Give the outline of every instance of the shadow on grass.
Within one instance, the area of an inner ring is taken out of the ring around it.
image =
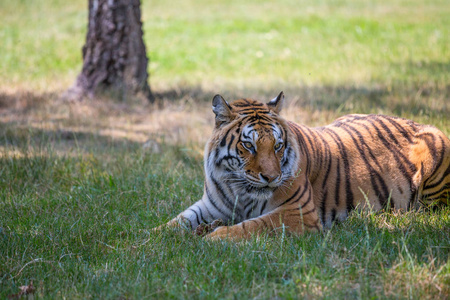
[[[411,61],[396,63],[391,63],[388,72],[394,74],[396,78],[400,78],[405,80],[424,79],[438,78],[439,81],[439,74],[443,80],[440,82],[446,82],[445,78],[450,74],[450,62],[438,61],[424,61],[426,60],[415,61],[409,60]],[[449,87],[447,85],[447,90]]]
[[[165,90],[154,91],[154,96],[160,104],[164,101],[175,102],[179,101],[210,102],[215,94],[220,94],[230,101],[241,98],[253,98],[263,101],[268,101],[277,96],[283,90],[289,104],[317,110],[336,110],[347,113],[363,113],[379,108],[388,110],[395,114],[401,114],[405,112],[415,115],[429,114],[446,116],[450,111],[450,85],[439,87],[429,84],[420,85],[398,82],[389,86],[377,85],[355,86],[351,85],[295,86],[282,84],[278,87],[273,85],[267,86],[250,86],[238,89],[233,87],[212,90],[203,88],[199,86],[181,86]],[[58,92],[40,93],[35,93],[30,90],[13,94],[4,93],[0,92],[0,111],[11,110],[19,113],[27,112],[47,105],[51,102],[65,103],[60,100]],[[431,72],[444,69],[450,71],[450,64],[442,63],[410,63],[424,72]],[[105,98],[101,99],[105,106],[115,106],[122,109],[128,106],[137,106],[141,105],[132,99],[128,102]],[[84,103],[89,103],[90,99],[85,99]]]
[[[143,127],[132,131],[139,135],[140,142],[127,136],[130,131],[127,126],[129,116],[134,113],[136,125],[140,117],[159,110],[166,105],[171,106],[165,113],[170,116],[171,111],[179,105],[185,107],[210,107],[214,94],[220,93],[229,101],[244,97],[268,101],[284,90],[289,107],[299,107],[309,112],[331,111],[336,116],[352,113],[380,113],[404,116],[408,118],[426,116],[446,121],[450,112],[450,86],[439,87],[432,85],[415,85],[398,83],[388,87],[379,85],[365,86],[312,86],[248,87],[237,89],[207,90],[197,86],[186,86],[154,92],[159,104],[140,103],[132,100],[125,102],[106,98],[96,99],[86,99],[79,104],[61,101],[57,92],[45,93],[36,93],[25,91],[12,94],[0,92],[0,146],[12,145],[20,148],[31,144],[43,147],[47,144],[54,145],[64,151],[75,149],[86,151],[91,148],[106,150],[113,147],[134,148],[142,146],[142,141],[148,133]],[[117,125],[116,121],[109,119],[112,115],[122,117],[121,121],[120,134],[106,133],[112,124]],[[448,68],[448,65],[428,65],[432,69]],[[45,120],[47,126],[36,126],[39,122]],[[105,118],[105,122],[95,122]]]
[[[381,110],[385,113],[400,115],[407,113],[409,115],[429,115],[437,117],[446,117],[450,112],[450,101],[447,101],[450,96],[450,86],[440,88],[432,86],[415,86],[399,83],[391,87],[377,85],[369,86],[282,86],[278,88],[270,87],[248,87],[243,89],[205,90],[200,87],[186,87],[156,92],[155,95],[158,100],[175,101],[182,99],[190,101],[210,102],[215,94],[221,94],[228,101],[241,98],[252,98],[267,102],[277,96],[280,91],[284,92],[289,105],[298,106],[317,111],[330,110],[340,113],[373,113]]]
[[[95,152],[106,154],[116,149],[123,151],[138,149],[142,144],[124,137],[118,138],[114,138],[93,132],[82,132],[65,129],[61,130],[46,130],[24,126],[19,126],[14,122],[0,122],[0,146],[3,146],[5,151],[18,151],[22,153],[29,153],[29,150],[33,149],[33,152],[42,154],[52,152],[59,153],[66,152],[64,153],[85,154]]]

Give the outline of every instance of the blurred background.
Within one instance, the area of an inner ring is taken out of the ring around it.
[[[10,124],[11,112],[22,117],[21,123],[31,119],[42,121],[51,120],[55,130],[69,119],[76,123],[95,126],[89,129],[97,134],[106,134],[113,138],[119,136],[141,141],[146,140],[146,135],[159,141],[188,142],[179,138],[188,136],[189,141],[204,143],[212,123],[209,102],[214,94],[221,93],[228,101],[245,96],[267,101],[283,90],[290,106],[285,116],[295,121],[314,126],[322,125],[345,113],[381,113],[398,115],[440,126],[447,134],[450,130],[447,115],[449,111],[450,53],[450,4],[445,0],[423,1],[417,0],[377,1],[336,0],[326,1],[177,1],[143,1],[141,6],[145,45],[150,61],[148,67],[150,85],[160,105],[156,106],[125,99],[119,101],[92,99],[76,106],[58,101],[59,95],[72,86],[83,65],[81,49],[86,39],[88,15],[87,1],[25,0],[21,1],[1,1],[0,6],[0,106],[6,113],[2,115],[3,123]],[[119,118],[127,108],[129,130],[125,132],[116,125],[125,125]],[[134,117],[140,120],[140,127],[130,126],[135,123]],[[115,116],[118,120],[104,120]],[[145,111],[146,117],[138,115]],[[24,110],[32,105],[31,111]]]
[[[397,0],[366,1],[348,0],[312,1],[283,0],[279,1],[143,1],[141,7],[145,43],[149,60],[149,82],[159,106],[127,99],[119,101],[93,99],[74,105],[58,101],[60,95],[74,83],[82,67],[82,48],[86,39],[88,16],[87,1],[38,0],[0,1],[0,102],[3,124],[33,126],[30,120],[41,121],[39,126],[54,130],[64,130],[68,122],[90,125],[89,131],[114,138],[120,136],[143,142],[149,137],[159,141],[188,142],[181,137],[187,137],[191,142],[204,143],[212,123],[209,102],[214,94],[221,93],[228,101],[245,96],[267,101],[283,90],[290,106],[285,116],[295,121],[314,126],[322,125],[345,113],[382,113],[399,115],[440,126],[447,134],[450,130],[447,115],[449,111],[450,47],[450,4],[446,1]],[[128,113],[125,123],[119,117]],[[84,130],[71,127],[74,132]],[[129,130],[122,128],[126,122]]]

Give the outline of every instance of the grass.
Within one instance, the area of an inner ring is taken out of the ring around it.
[[[72,84],[81,67],[81,51],[87,23],[86,1],[0,1],[0,209],[0,299],[17,294],[20,287],[34,282],[36,298],[92,298],[121,299],[161,298],[288,298],[335,298],[446,299],[450,294],[450,208],[406,213],[386,212],[378,213],[356,212],[345,222],[322,234],[306,234],[301,237],[284,236],[264,237],[241,243],[224,242],[212,243],[183,232],[152,233],[152,228],[168,220],[199,198],[203,188],[202,149],[214,125],[209,101],[217,91],[229,99],[245,96],[268,100],[284,89],[289,103],[284,112],[285,118],[312,126],[323,125],[347,113],[380,113],[397,115],[437,126],[450,137],[449,52],[450,5],[445,1],[358,1],[354,0],[265,2],[259,1],[144,1],[142,8],[146,43],[150,58],[151,84],[160,102],[155,106],[132,99],[128,103],[107,99],[97,99],[80,103],[61,102],[57,95]]]
[[[126,141],[113,141],[96,136],[77,135],[78,146],[65,155],[57,155],[52,144],[64,142],[65,136],[31,131],[24,139],[14,132],[4,133],[2,144],[8,144],[25,155],[4,155],[1,159],[2,170],[0,195],[2,216],[0,223],[0,298],[16,293],[19,286],[33,282],[37,289],[36,296],[40,298],[188,298],[310,298],[445,298],[450,291],[450,265],[449,258],[450,236],[450,208],[445,208],[436,212],[412,212],[401,214],[388,212],[373,214],[365,212],[355,213],[345,223],[337,225],[325,234],[307,234],[301,237],[278,236],[240,243],[228,242],[211,243],[187,233],[162,232],[153,234],[150,229],[168,219],[201,196],[202,186],[201,162],[177,147],[163,148],[165,155],[146,153],[139,144]]]

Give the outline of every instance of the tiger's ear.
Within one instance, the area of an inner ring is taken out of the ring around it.
[[[215,119],[216,123],[216,127],[220,127],[222,124],[230,122],[234,117],[234,115],[231,111],[232,109],[230,105],[228,103],[222,96],[218,94],[214,96],[212,103],[212,109],[216,116]]]
[[[269,102],[266,104],[277,114],[279,114],[284,104],[284,94],[282,90],[279,95],[275,98],[273,99]]]

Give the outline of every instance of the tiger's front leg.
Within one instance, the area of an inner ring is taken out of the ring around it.
[[[164,228],[183,228],[191,231],[195,229],[199,225],[202,223],[210,223],[217,219],[221,218],[221,215],[216,212],[212,209],[207,208],[208,204],[208,200],[205,195],[202,199],[198,201],[187,209],[168,222],[157,227],[152,230],[158,231]]]
[[[304,180],[302,185],[290,189],[290,194],[287,198],[285,192],[280,191],[275,197],[283,195],[280,205],[272,211],[258,217],[247,220],[235,225],[218,227],[215,231],[207,235],[206,238],[212,240],[217,240],[227,238],[235,240],[243,239],[247,239],[254,235],[259,235],[263,233],[273,233],[285,231],[294,234],[300,234],[306,231],[322,231],[322,225],[318,216],[313,199],[312,188],[308,180]]]

